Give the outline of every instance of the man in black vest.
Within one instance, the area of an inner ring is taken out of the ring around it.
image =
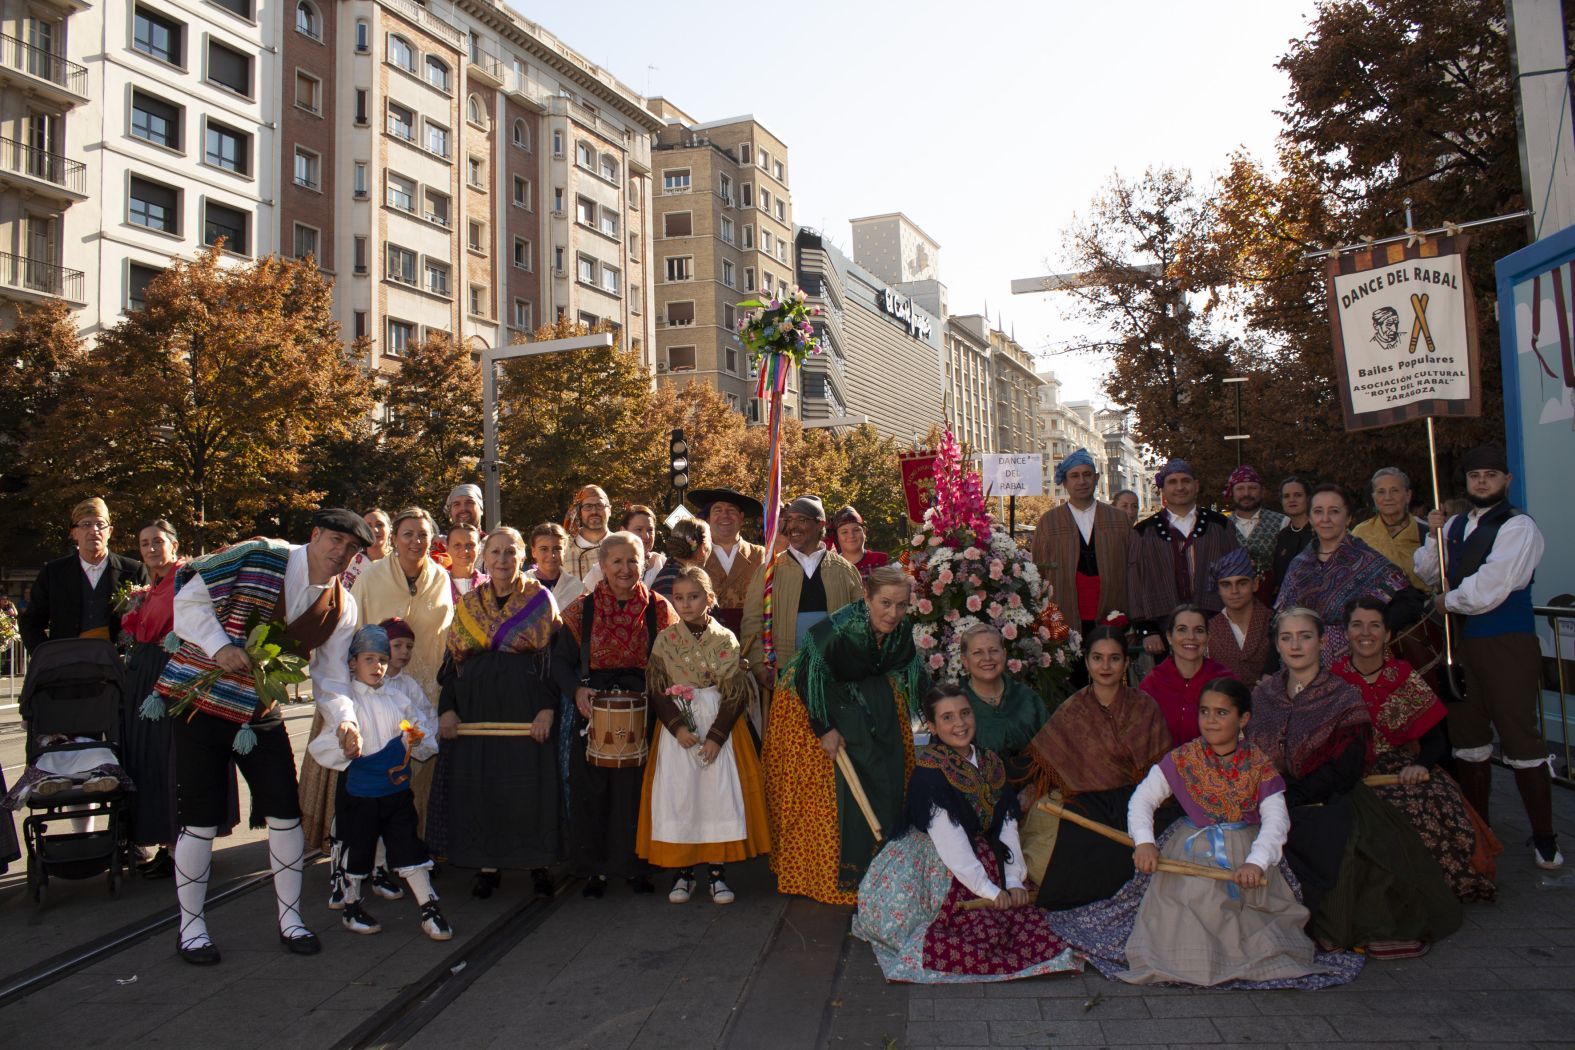
[[[71,512],[71,529],[77,552],[46,564],[34,583],[28,607],[19,620],[19,632],[29,654],[43,641],[63,638],[98,637],[114,641],[120,634],[120,615],[113,610],[112,594],[127,580],[139,585],[148,582],[141,562],[111,553],[107,547],[113,530],[105,501],[95,497],[78,503]]]
[[[1465,674],[1466,698],[1448,708],[1448,725],[1459,781],[1467,798],[1486,822],[1492,777],[1490,763],[1494,730],[1498,735],[1505,764],[1511,768],[1533,831],[1534,860],[1538,867],[1552,870],[1563,866],[1553,825],[1550,760],[1539,719],[1537,700],[1541,689],[1541,653],[1534,625],[1531,583],[1545,543],[1534,521],[1506,501],[1511,477],[1504,448],[1489,444],[1469,451],[1462,460],[1471,512],[1451,517],[1436,509],[1429,516],[1430,535],[1413,558],[1413,569],[1431,586],[1439,586],[1438,536],[1444,536],[1449,589],[1435,599],[1440,611],[1457,615],[1456,651]]]

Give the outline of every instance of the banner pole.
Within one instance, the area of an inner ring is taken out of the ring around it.
[[[1441,613],[1444,631],[1445,665],[1442,680],[1455,699],[1461,699],[1455,677],[1455,662],[1452,640],[1452,625],[1450,616],[1446,611]],[[1429,462],[1435,507],[1442,510],[1441,487],[1439,477],[1434,417],[1430,415],[1425,418],[1429,452]],[[1441,528],[1435,539],[1438,554],[1441,593],[1447,594],[1450,588],[1447,573],[1446,541]]]

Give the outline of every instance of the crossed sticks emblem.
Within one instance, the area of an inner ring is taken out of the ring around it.
[[[1409,341],[1408,354],[1415,354],[1419,338],[1425,338],[1427,349],[1430,354],[1436,352],[1436,344],[1431,334],[1425,312],[1429,301],[1429,294],[1424,293],[1410,295],[1410,301],[1413,308],[1414,322]]]

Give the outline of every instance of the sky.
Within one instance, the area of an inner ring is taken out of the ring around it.
[[[1070,3],[1063,0],[913,0],[904,3],[810,0],[773,7],[740,2],[616,0],[549,7],[510,0],[517,9],[643,95],[663,95],[701,123],[750,113],[788,146],[794,221],[819,229],[845,250],[852,248],[848,219],[900,210],[940,243],[940,273],[953,315],[987,311],[1063,380],[1063,398],[1104,398],[1098,387],[1105,366],[1091,354],[1053,352],[1098,333],[1073,317],[1065,293],[1012,296],[1010,280],[1064,270],[1063,234],[1116,171],[1131,179],[1150,166],[1186,168],[1204,185],[1238,148],[1264,158],[1272,156],[1286,84],[1274,63],[1307,28],[1313,0]]]

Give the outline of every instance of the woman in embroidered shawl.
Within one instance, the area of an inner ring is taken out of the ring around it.
[[[800,894],[828,904],[855,904],[858,885],[879,844],[840,772],[833,770],[836,751],[845,748],[885,836],[901,826],[904,789],[913,759],[911,716],[928,684],[906,615],[911,597],[911,581],[902,566],[888,565],[873,570],[864,582],[865,599],[847,604],[813,627],[782,674],[763,748],[772,839],[771,865],[781,893]]]
[[[561,618],[550,590],[522,575],[526,544],[518,531],[502,525],[488,535],[482,558],[490,582],[463,596],[447,640],[448,657],[439,676],[439,769],[430,804],[429,845],[456,866],[478,868],[471,893],[487,898],[500,885],[502,868],[530,868],[536,893],[548,896],[554,891],[546,869],[560,857],[558,780],[554,749],[557,692],[547,676],[547,649]],[[529,736],[460,736],[458,727],[471,721],[529,724]]]
[[[1233,676],[1232,670],[1209,657],[1207,615],[1197,606],[1185,604],[1175,608],[1166,619],[1164,633],[1170,653],[1141,680],[1140,689],[1156,701],[1164,716],[1172,744],[1178,745],[1198,737],[1198,703],[1206,683],[1222,676]]]
[[[1244,551],[1234,551],[1212,563],[1210,571],[1210,585],[1220,596],[1223,608],[1209,620],[1207,640],[1209,658],[1223,665],[1250,689],[1260,680],[1268,664],[1272,650],[1270,635],[1272,611],[1256,598],[1257,578],[1251,561]]]
[[[1316,538],[1290,562],[1274,605],[1277,612],[1297,606],[1313,609],[1323,624],[1323,667],[1330,667],[1347,652],[1342,615],[1347,604],[1356,597],[1373,596],[1394,602],[1396,626],[1406,626],[1421,618],[1426,610],[1426,596],[1411,586],[1404,573],[1389,560],[1350,534],[1352,507],[1349,497],[1339,485],[1327,484],[1316,486],[1311,497],[1311,522]]]
[[[1345,611],[1345,628],[1352,652],[1331,670],[1360,690],[1374,726],[1367,755],[1366,773],[1399,775],[1401,783],[1371,789],[1406,816],[1440,866],[1453,892],[1463,901],[1495,899],[1495,856],[1503,847],[1464,797],[1458,784],[1438,765],[1448,753],[1444,704],[1405,660],[1389,657],[1385,602],[1365,597],[1351,603]]]
[[[1034,780],[1028,799],[1057,792],[1064,807],[1119,830],[1124,829],[1130,795],[1149,770],[1171,747],[1171,735],[1159,706],[1147,693],[1124,684],[1128,663],[1127,637],[1119,627],[1099,626],[1085,638],[1085,663],[1092,682],[1067,699],[1034,737],[1028,749]],[[1114,895],[1133,876],[1132,851],[1069,821],[1061,821],[1037,899],[1040,907],[1056,910],[1076,907]],[[1162,828],[1180,814],[1172,806],[1159,816]]]
[[[1240,736],[1251,719],[1251,693],[1238,679],[1221,677],[1208,682],[1199,701],[1199,737],[1171,751],[1151,770],[1131,799],[1128,817],[1138,874],[1112,899],[1052,916],[1052,926],[1109,977],[1133,984],[1176,982],[1195,985],[1264,988],[1317,988],[1354,980],[1363,962],[1354,952],[1318,956],[1304,929],[1309,914],[1296,897],[1294,877],[1280,856],[1290,826],[1283,779],[1266,754]],[[1157,871],[1160,858],[1218,867],[1234,874],[1231,882]],[[1174,795],[1186,815],[1156,839],[1152,819],[1158,806]]]
[[[1364,948],[1372,958],[1409,958],[1425,953],[1428,943],[1452,933],[1462,922],[1460,903],[1450,891],[1438,866],[1406,819],[1362,784],[1372,726],[1368,710],[1354,686],[1324,669],[1320,661],[1323,625],[1314,611],[1296,606],[1279,612],[1273,629],[1283,669],[1260,682],[1253,695],[1254,717],[1246,732],[1249,740],[1268,754],[1286,780],[1292,825],[1285,851],[1312,917],[1309,930],[1323,947]]]
[[[1020,842],[1017,800],[998,755],[976,746],[972,704],[960,686],[946,683],[928,690],[922,705],[933,739],[917,753],[906,796],[905,831],[875,857],[861,883],[852,932],[871,944],[887,981],[924,983],[999,981],[1081,968],[1073,953],[1050,932],[1047,913],[1033,906]],[[963,911],[963,903],[989,900],[990,908]]]
[[[694,890],[694,865],[708,865],[708,894],[717,905],[731,903],[736,897],[725,881],[725,865],[770,851],[763,773],[747,726],[739,722],[750,696],[750,680],[742,665],[737,637],[709,615],[717,597],[702,565],[684,564],[672,578],[671,599],[682,621],[659,631],[646,671],[647,694],[660,723],[646,765],[637,838],[637,854],[657,867],[677,870],[668,900],[685,904]]]
[[[963,630],[959,640],[965,677],[961,685],[972,705],[976,747],[998,754],[1006,766],[1009,779],[1020,782],[1027,774],[1027,761],[1022,752],[1049,717],[1045,703],[1037,693],[1007,672],[1007,656],[1002,633],[993,624],[982,622]]]

